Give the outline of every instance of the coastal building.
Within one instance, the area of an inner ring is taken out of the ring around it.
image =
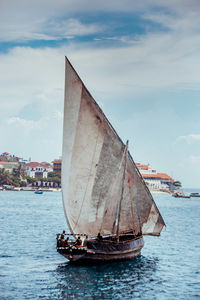
[[[145,165],[138,163],[136,165],[140,172],[147,185],[151,191],[172,191],[177,189],[181,187],[181,183],[175,180],[165,173],[156,173],[158,172],[154,169],[150,168],[150,166],[149,165]]]
[[[9,156],[9,153],[8,152],[4,152],[0,155],[5,157]]]
[[[26,172],[27,176],[34,178],[46,178],[48,177],[48,173],[53,171],[53,169],[51,165],[47,163],[30,162],[25,165],[26,169]]]
[[[52,164],[51,164],[47,162],[41,162],[41,164],[45,166],[48,171],[48,172],[52,172],[53,170]]]
[[[22,160],[22,158],[18,157],[7,152],[4,152],[0,154],[0,162],[4,161],[7,162],[21,162]]]
[[[61,171],[62,163],[61,159],[56,160],[52,161],[53,165],[53,172],[55,172],[59,174],[61,177]]]
[[[19,163],[17,162],[4,161],[0,161],[0,169],[5,169],[5,171],[13,172],[12,171],[14,170],[12,169],[17,169],[19,167]]]

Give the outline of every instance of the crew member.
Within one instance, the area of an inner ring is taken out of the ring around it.
[[[102,239],[102,237],[100,233],[99,232],[97,237],[100,242]]]
[[[65,230],[63,230],[63,233],[61,235],[61,240],[64,240],[65,236],[64,238],[65,234]]]
[[[82,241],[80,237],[79,235],[76,241],[75,245],[77,248],[82,247]]]

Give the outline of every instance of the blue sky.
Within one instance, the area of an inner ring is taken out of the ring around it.
[[[84,0],[34,0],[0,0],[0,7],[0,129],[1,139],[0,152],[6,151],[34,161],[51,161],[61,155],[62,141],[62,127],[64,88],[64,55],[69,58],[87,87],[104,111],[124,142],[129,139],[131,153],[136,162],[147,163],[161,172],[166,172],[175,179],[181,181],[184,187],[200,187],[200,41],[199,37],[200,29],[200,2],[196,0],[175,0],[163,1],[157,0],[125,1],[113,0],[108,1]]]

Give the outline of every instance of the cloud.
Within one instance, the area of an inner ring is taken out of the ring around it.
[[[198,62],[200,58],[199,19],[199,5],[197,1],[173,0],[163,2],[159,0],[137,1],[86,1],[69,0],[23,1],[2,0],[0,4],[0,40],[13,41],[24,39],[27,43],[27,47],[18,47],[10,49],[7,53],[0,54],[0,80],[1,84],[0,95],[1,102],[0,119],[0,130],[2,151],[14,152],[22,156],[32,155],[37,160],[51,160],[60,154],[62,141],[62,117],[64,93],[64,55],[67,55],[87,87],[94,97],[111,114],[111,120],[117,118],[118,103],[128,101],[133,104],[128,112],[122,107],[121,117],[128,120],[121,130],[133,129],[133,140],[135,144],[135,129],[138,130],[137,141],[144,138],[144,143],[138,153],[144,157],[160,157],[159,164],[164,170],[164,163],[172,170],[181,151],[177,145],[177,153],[170,157],[169,152],[173,153],[174,149],[169,150],[170,139],[180,136],[182,141],[199,141],[198,134],[182,136],[182,132],[195,132],[197,125],[190,127],[195,122],[191,116],[193,92],[198,95],[200,84],[200,73]],[[118,17],[120,12],[136,13],[139,18],[143,18],[143,25],[154,24],[139,35],[135,35],[135,31],[119,32],[121,23],[112,34],[112,17],[108,24],[104,19],[96,23],[87,19],[88,14],[93,17],[101,12],[118,12]],[[55,41],[64,38],[68,39],[68,43],[60,45],[55,42],[52,48],[48,47],[39,48],[40,42],[35,49],[29,46],[28,40]],[[169,105],[173,111],[173,99],[180,96],[182,92],[179,103],[178,114],[165,113]],[[187,130],[184,118],[181,119],[181,113],[187,106],[191,108],[187,121],[190,126]],[[158,103],[165,103],[165,111],[156,110],[152,100],[154,95]],[[157,145],[159,134],[163,134],[163,147],[160,156]],[[72,39],[76,37],[91,35],[91,39]],[[139,103],[144,97],[149,110]],[[150,147],[147,152],[146,139],[148,134]],[[141,115],[135,108],[137,102],[140,106]],[[131,108],[134,113],[132,118],[128,118]],[[139,136],[143,125],[143,137]],[[188,149],[186,142],[180,145]],[[133,127],[133,118],[137,126]],[[195,181],[199,181],[198,172]],[[109,103],[115,104],[110,109]]]
[[[49,29],[48,27],[49,32],[53,33],[53,35],[58,36],[61,38],[67,37],[68,36],[84,36],[97,33],[102,31],[105,26],[100,26],[96,24],[84,24],[79,21],[79,20],[72,18],[67,19],[69,20],[61,21],[57,20],[49,23]]]
[[[191,34],[197,33],[200,31],[199,24],[200,23],[198,17],[200,10],[200,6],[196,6],[194,10],[191,6],[186,11],[186,5],[184,10],[182,10],[180,6],[180,8],[169,10],[167,13],[164,10],[160,12],[153,11],[149,13],[144,13],[142,17],[146,20],[149,20],[153,22],[161,25],[165,28],[170,30],[174,32],[178,32],[184,34],[191,32],[193,33]],[[170,9],[170,5],[169,8]]]
[[[109,36],[111,37],[106,37],[94,38],[94,41],[116,41],[121,42],[127,44],[132,44],[136,42],[134,39],[134,41],[130,40],[131,39],[127,36]]]
[[[177,141],[185,141],[189,144],[193,143],[194,142],[200,142],[200,134],[188,134],[190,135],[183,136],[179,136],[177,139]]]
[[[62,121],[61,114],[51,114],[53,115],[43,117],[36,121],[29,119],[25,119],[18,117],[11,117],[2,124],[0,124],[0,133],[2,134],[1,145],[1,150],[8,149],[10,153],[13,153],[22,157],[26,158],[30,156],[32,157],[32,159],[37,161],[46,160],[50,161],[57,156],[61,155],[62,139]]]
[[[29,22],[27,26],[22,22],[20,22],[15,25],[8,24],[6,30],[0,30],[0,41],[8,42],[9,41],[18,42],[34,40],[39,40],[48,41],[66,39],[71,39],[76,36],[85,36],[101,32],[106,27],[101,25],[95,24],[87,24],[81,23],[78,19],[70,18],[65,20],[59,19],[54,19],[40,20],[36,22],[35,21]]]
[[[58,120],[63,120],[63,111],[57,111],[55,112],[53,117],[57,119]]]
[[[12,117],[7,120],[7,124],[12,125],[18,125],[25,128],[26,129],[36,129],[38,126],[39,124],[40,123],[32,120],[27,120],[17,117]]]
[[[8,117],[17,116],[23,108],[31,103],[36,103],[40,111],[38,116],[46,114],[55,109],[55,105],[58,105],[58,110],[62,111],[64,88],[64,55],[68,56],[88,88],[96,98],[98,100],[108,99],[111,97],[116,99],[128,99],[139,94],[148,95],[151,91],[166,90],[194,90],[198,91],[200,86],[200,72],[196,62],[200,59],[199,49],[200,45],[199,36],[195,35],[186,36],[177,42],[177,35],[167,33],[151,33],[138,37],[137,42],[133,39],[129,39],[129,43],[122,47],[103,47],[95,48],[92,43],[81,44],[78,42],[73,42],[58,48],[51,48],[35,49],[28,47],[18,47],[14,48],[7,53],[0,55],[0,80],[2,85],[0,91],[1,106],[0,115],[3,119],[4,115]]]
[[[19,47],[14,49],[7,54],[0,55],[0,67],[1,71],[0,78],[2,85],[0,91],[1,107],[0,114],[1,118],[13,116],[17,116],[23,108],[31,103],[37,104],[39,110],[39,114],[45,114],[49,111],[51,112],[53,108],[52,103],[60,108],[60,106],[63,100],[64,68],[64,55],[60,54],[58,49],[57,51],[48,49],[42,51],[40,50],[29,48]]]
[[[107,27],[102,16],[102,22],[97,24],[87,22],[85,23],[80,21],[80,16],[84,16],[87,21],[87,16],[109,13],[128,13],[137,14],[144,19],[161,25],[173,31],[181,32],[185,31],[189,32],[195,31],[199,32],[199,20],[200,6],[198,0],[190,0],[189,2],[185,0],[177,0],[162,2],[159,0],[145,0],[141,1],[123,0],[125,1],[116,0],[104,1],[103,3],[96,0],[60,0],[56,1],[50,0],[46,0],[42,2],[38,0],[32,1],[20,0],[16,1],[12,0],[1,0],[0,7],[0,41],[17,41],[40,40],[49,41],[51,40],[70,39],[76,36],[85,36],[101,32],[106,33],[112,31],[112,19]],[[127,42],[126,37],[124,42]]]
[[[187,159],[188,162],[194,164],[195,165],[199,165],[200,167],[200,156],[196,156],[192,155]]]
[[[24,131],[26,133],[30,134],[30,131],[35,130],[41,129],[44,130],[46,126],[47,127],[50,120],[46,117],[41,119],[37,121],[32,120],[28,120],[18,117],[11,117],[5,121],[10,126],[17,128]]]

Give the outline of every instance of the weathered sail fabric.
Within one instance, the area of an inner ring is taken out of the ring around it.
[[[129,153],[128,161],[129,163],[130,180],[131,186],[131,193],[134,200],[136,207],[138,222],[142,233],[148,235],[159,235],[162,229],[165,224],[163,219],[154,201],[152,196],[147,187],[132,158]]]
[[[72,233],[85,234],[89,236],[96,236],[99,232],[103,235],[114,234],[117,232],[122,233],[133,231],[137,234],[141,229],[144,234],[159,234],[164,224],[163,220],[130,155],[125,154],[125,146],[117,135],[115,131],[80,79],[67,59],[66,60],[65,101],[64,110],[63,144],[62,167],[62,185],[64,210],[69,227]]]

